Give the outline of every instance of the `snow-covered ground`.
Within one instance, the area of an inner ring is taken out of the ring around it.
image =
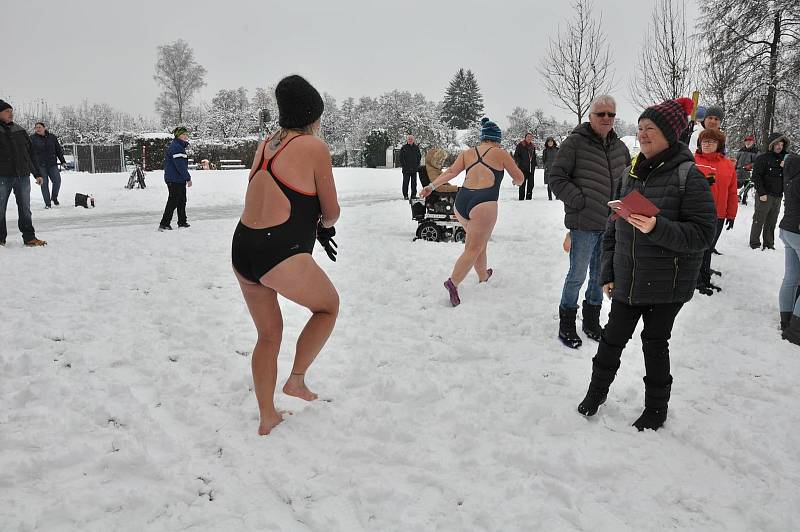
[[[216,530],[408,531],[413,530],[610,530],[786,531],[800,529],[799,407],[800,350],[779,338],[777,296],[783,268],[783,251],[751,251],[746,245],[753,206],[743,208],[733,231],[724,232],[713,264],[724,273],[720,295],[695,297],[679,315],[671,344],[674,383],[669,419],[662,431],[638,433],[630,425],[643,408],[643,364],[638,333],[630,343],[607,404],[590,420],[575,412],[587,386],[595,344],[588,340],[580,350],[567,350],[556,340],[558,300],[567,265],[561,203],[548,201],[539,182],[531,202],[518,202],[509,178],[503,184],[499,219],[488,254],[496,275],[484,286],[472,274],[461,287],[462,306],[450,309],[443,286],[462,245],[411,241],[416,225],[400,195],[400,170],[337,169],[336,173],[343,211],[337,230],[339,261],[332,264],[320,249],[314,253],[341,293],[341,315],[333,335],[309,373],[308,384],[331,402],[306,403],[277,394],[277,406],[294,412],[265,439],[256,435],[258,420],[249,367],[255,332],[229,264],[230,239],[241,209],[247,171],[195,172],[187,209],[192,228],[164,233],[155,231],[167,193],[159,172],[148,173],[146,190],[123,190],[127,174],[64,174],[61,208],[45,211],[37,188],[32,192],[36,234],[50,243],[43,249],[26,249],[19,239],[13,200],[8,208],[9,246],[0,249],[0,531]],[[285,339],[279,361],[280,380],[289,374],[295,338],[308,316],[305,310],[283,301]],[[92,211],[70,206],[74,192],[93,193],[98,207]]]

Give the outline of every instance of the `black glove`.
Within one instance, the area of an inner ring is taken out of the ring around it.
[[[734,224],[734,219],[727,219],[726,222],[726,230],[730,230],[733,228]]]
[[[336,233],[335,228],[331,227],[327,228],[323,226],[321,221],[319,221],[317,229],[317,239],[324,249],[330,259],[335,262],[336,258],[338,245],[336,243],[333,239]]]
[[[716,184],[715,183],[715,174],[710,174],[707,176],[707,180],[709,184],[710,185]]]

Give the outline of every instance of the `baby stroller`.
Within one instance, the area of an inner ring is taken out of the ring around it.
[[[130,175],[129,179],[125,188],[132,189],[138,184],[138,188],[142,189],[146,188],[145,179],[145,173],[142,168],[140,164],[136,163],[135,168]]]
[[[466,232],[456,218],[454,206],[457,191],[434,191],[424,200],[419,198],[411,200],[412,219],[419,222],[414,240],[421,239],[428,241],[447,241],[464,242],[466,238]],[[420,182],[426,187],[430,182],[425,165],[419,167]]]

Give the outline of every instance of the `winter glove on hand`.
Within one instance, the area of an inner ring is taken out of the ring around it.
[[[320,221],[317,228],[317,239],[324,249],[330,259],[335,262],[336,258],[338,245],[336,243],[333,239],[336,233],[335,228],[331,227],[328,228],[324,227]]]
[[[734,219],[727,219],[726,222],[726,230],[730,230],[733,228],[734,224]]]
[[[715,183],[715,174],[711,174],[707,176],[707,180],[709,184],[710,185],[716,184]]]

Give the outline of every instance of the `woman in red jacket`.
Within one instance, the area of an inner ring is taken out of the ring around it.
[[[717,213],[717,225],[714,243],[705,253],[697,288],[702,294],[709,295],[722,289],[711,283],[711,256],[724,225],[726,225],[728,230],[732,229],[738,208],[738,195],[735,163],[724,156],[726,136],[720,130],[705,129],[700,134],[698,140],[700,147],[695,154],[695,162],[700,171],[708,178]]]

